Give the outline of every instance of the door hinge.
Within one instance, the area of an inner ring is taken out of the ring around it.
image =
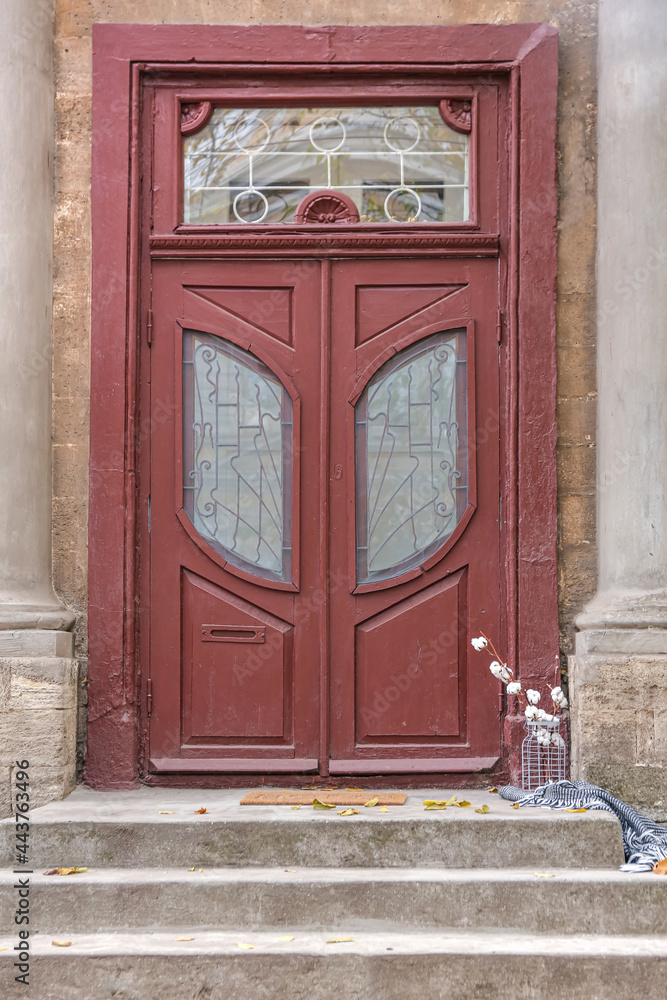
[[[502,311],[498,308],[497,319],[497,326],[496,330],[497,334],[497,343],[500,345],[502,341],[503,325],[503,316]]]
[[[150,716],[152,712],[152,681],[149,677],[147,680],[146,694],[147,712],[148,716]]]
[[[151,308],[147,312],[147,341],[150,346],[152,344],[153,336],[153,313]]]

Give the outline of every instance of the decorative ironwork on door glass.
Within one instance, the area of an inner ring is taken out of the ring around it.
[[[356,405],[357,573],[358,583],[390,579],[416,567],[438,551],[453,532],[468,504],[466,357],[466,331],[460,330],[435,334],[399,352],[373,376]]]
[[[292,401],[282,385],[269,369],[251,354],[220,338],[187,330],[184,335],[183,386],[183,506],[196,531],[230,563],[264,578],[285,581],[291,579],[291,507]]]
[[[291,108],[216,108],[202,131],[184,137],[184,223],[193,224],[293,223],[298,204],[311,192],[328,189],[345,193],[354,201],[362,223],[402,223],[457,222],[469,219],[469,136],[446,125],[437,106],[397,106],[385,107]]]

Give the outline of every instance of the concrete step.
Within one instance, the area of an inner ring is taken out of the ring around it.
[[[123,933],[73,935],[69,947],[54,946],[50,935],[37,934],[31,939],[32,955],[29,993],[31,1000],[172,1000],[264,1000],[287,996],[294,1000],[418,1000],[542,1000],[625,1000],[629,997],[663,1000],[667,967],[667,936],[567,935],[458,930],[406,932],[399,928],[346,934],[343,926],[333,935],[322,931],[296,932],[292,941],[280,941],[280,932],[198,932],[192,941],[177,941],[175,933],[148,933],[129,930]],[[10,997],[16,992],[12,952],[14,937],[0,938],[0,946],[9,949],[0,954],[0,995]],[[352,942],[326,943],[331,936],[353,936]]]
[[[424,798],[448,799],[455,792],[441,789],[411,790],[406,805],[382,811],[361,807],[359,816],[340,817],[335,810],[318,812],[308,805],[294,811],[288,806],[239,806],[245,790],[140,789],[106,794],[81,787],[64,800],[35,810],[31,813],[30,860],[33,869],[74,865],[91,867],[146,868],[159,864],[162,868],[215,867],[407,867],[468,868],[569,868],[616,867],[623,862],[620,826],[614,817],[602,812],[570,813],[539,809],[515,809],[496,794],[458,790],[455,794],[472,802],[472,807],[430,812],[424,810]],[[14,868],[15,826],[12,818],[0,822],[0,866]],[[485,802],[491,810],[483,815],[474,811]],[[204,815],[194,813],[201,807],[208,809]]]
[[[511,929],[521,933],[586,934],[667,934],[667,880],[651,874],[630,874],[607,869],[585,870],[561,869],[532,870],[492,869],[377,869],[305,868],[287,871],[271,868],[185,870],[185,869],[96,869],[72,876],[31,875],[31,930],[59,937],[87,932],[124,931],[128,926],[153,931],[172,929],[173,934],[229,929],[238,933],[263,929],[290,933],[341,928],[369,931],[392,927],[405,930],[454,928],[474,930]],[[16,876],[10,871],[0,873],[0,933],[11,933],[15,928]]]

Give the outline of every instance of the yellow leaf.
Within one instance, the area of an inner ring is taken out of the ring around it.
[[[52,945],[60,947],[66,947],[71,946],[72,941],[59,941],[53,940]]]
[[[326,944],[341,943],[350,942],[354,941],[354,937],[337,937],[333,938],[326,939]]]
[[[193,941],[195,937],[182,936],[175,939],[178,941]]]
[[[428,807],[429,806],[445,806],[449,803],[445,800],[424,800],[423,804]]]
[[[343,816],[359,815],[359,809],[348,808],[344,810],[338,810],[338,815]]]
[[[297,871],[298,870],[292,869],[286,869],[285,872],[289,873],[293,873]]]
[[[344,788],[345,791],[361,791],[366,790],[362,787],[354,788],[355,787]]]
[[[290,807],[293,810],[299,810],[301,807],[301,805],[295,805]]]
[[[566,808],[565,810],[566,812],[577,813],[582,813],[587,811],[587,809],[585,808],[574,809],[572,808]]]
[[[365,808],[366,807],[373,807],[377,805],[379,801],[377,796],[364,803]]]
[[[317,810],[325,810],[336,809],[335,804],[326,803],[322,802],[319,798],[314,798],[313,803],[313,808]]]
[[[196,814],[203,814],[207,813],[207,809],[206,807],[202,807],[202,808],[192,811]]]
[[[174,814],[174,810],[161,810],[157,812],[160,815],[169,815]]]
[[[4,951],[7,950],[7,946],[0,946],[0,951]]]
[[[497,794],[499,789],[495,786],[490,786],[492,787],[488,788],[488,792],[491,794]]]
[[[256,946],[255,946],[251,944],[240,942],[238,942],[237,945],[238,948],[244,950],[254,950]]]
[[[515,802],[516,803],[512,803],[512,808],[517,809],[519,808],[519,803]]]
[[[550,878],[555,877],[555,874],[551,873],[543,873],[535,872],[535,877],[542,878]]]
[[[447,803],[443,801],[442,802],[434,801],[429,801],[428,804],[425,804],[425,811],[447,810]]]
[[[667,875],[667,858],[665,858],[660,861],[656,863],[652,869],[654,873],[662,875]]]
[[[458,806],[463,808],[472,806],[470,802],[466,800],[462,800],[456,803]]]
[[[68,875],[87,872],[88,868],[86,867],[70,867],[68,868],[54,868],[43,873],[46,875],[52,875],[56,874],[61,875]]]
[[[476,813],[485,814],[489,811],[489,807],[487,804],[483,804],[481,808],[476,808],[475,811]]]
[[[387,805],[382,805],[379,807],[379,811],[382,812],[386,813],[389,811]]]
[[[284,942],[289,942],[295,940],[294,936],[292,936],[286,935],[279,938],[279,941]]]
[[[203,869],[201,868],[198,869],[199,873],[203,873]]]
[[[195,871],[195,867],[194,866],[190,868],[189,867],[188,871],[191,872]]]

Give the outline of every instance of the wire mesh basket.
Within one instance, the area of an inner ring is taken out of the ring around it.
[[[565,741],[561,738],[553,741],[554,736],[560,737],[560,717],[551,721],[525,722],[527,734],[522,743],[522,786],[525,791],[532,791],[549,781],[558,781],[566,778],[567,751]]]

